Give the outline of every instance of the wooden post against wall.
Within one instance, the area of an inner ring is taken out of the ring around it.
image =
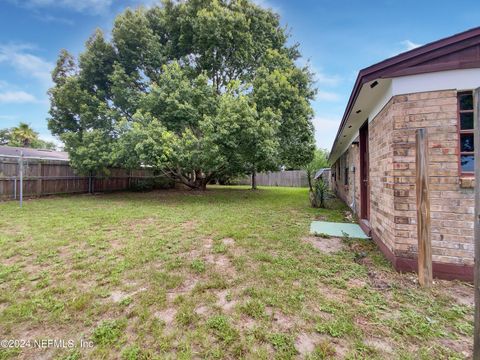
[[[480,242],[480,191],[479,187],[480,171],[480,128],[479,124],[480,118],[480,88],[477,88],[474,92],[474,140],[475,162],[475,209],[474,232],[474,291],[475,314],[474,315],[474,341],[473,360],[480,360]]]
[[[421,286],[428,287],[432,285],[433,278],[432,267],[431,229],[430,212],[430,199],[428,173],[428,137],[426,129],[416,129],[416,194],[417,216],[418,261],[418,272],[419,282]]]

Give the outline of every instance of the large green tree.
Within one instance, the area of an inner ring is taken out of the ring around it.
[[[83,171],[104,171],[111,166],[137,167],[148,166],[192,188],[203,188],[213,178],[275,169],[282,165],[299,168],[312,160],[314,148],[311,101],[314,95],[310,70],[295,65],[299,55],[296,45],[287,46],[288,34],[280,25],[278,15],[247,0],[189,0],[180,2],[168,1],[151,8],[128,9],[116,18],[109,42],[99,29],[87,40],[85,50],[76,61],[66,50],[61,52],[52,76],[55,85],[50,91],[51,104],[49,128],[64,141],[73,165]]]

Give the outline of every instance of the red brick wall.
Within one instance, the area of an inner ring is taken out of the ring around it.
[[[433,260],[437,262],[464,265],[473,265],[473,228],[474,196],[473,189],[461,189],[458,164],[457,103],[457,92],[452,90],[410,94],[394,97],[391,113],[394,127],[393,136],[395,200],[396,256],[414,257],[417,251],[415,172],[415,129],[426,128],[429,140],[429,174],[431,198],[431,204]]]
[[[369,124],[369,162],[370,172],[369,176],[370,192],[370,226],[372,230],[382,241],[391,252],[395,252],[396,233],[394,201],[395,190],[393,174],[394,170],[393,155],[393,125],[391,111],[394,102],[391,99],[382,110]]]
[[[359,209],[360,193],[359,168],[359,147],[354,145],[349,147],[349,149],[340,157],[332,168],[335,173],[336,180],[333,183],[333,189],[336,193],[338,197],[342,199],[348,206],[352,206],[353,202],[353,198],[355,195],[355,206],[358,212]],[[345,185],[345,168],[349,167],[348,185]]]
[[[459,177],[458,165],[457,94],[455,90],[408,94],[393,97],[385,107],[369,124],[370,194],[370,224],[373,232],[396,257],[416,259],[417,247],[415,174],[415,129],[426,127],[429,139],[429,174],[431,197],[431,204],[433,260],[438,263],[460,265],[473,265],[473,229],[474,197],[473,188],[467,188],[473,181]],[[359,164],[358,146],[351,148],[336,162],[341,164],[342,173],[346,163],[355,166],[357,209],[359,209]],[[335,187],[337,193],[347,204],[351,204],[353,186],[343,187],[343,178],[337,175]],[[350,172],[350,183],[354,180]]]

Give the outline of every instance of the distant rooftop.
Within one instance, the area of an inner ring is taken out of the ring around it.
[[[316,180],[320,178],[325,171],[329,171],[332,169],[328,168],[323,168],[319,170],[315,173],[314,178],[314,180]]]
[[[46,160],[60,160],[67,161],[69,160],[69,156],[67,152],[58,151],[43,149],[37,149],[16,147],[4,146],[0,146],[0,156],[16,157],[20,157],[22,150],[25,158],[34,158]]]

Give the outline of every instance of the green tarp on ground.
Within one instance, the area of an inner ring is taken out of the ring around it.
[[[326,235],[334,237],[340,237],[347,236],[351,238],[368,239],[370,238],[366,235],[358,224],[348,223],[339,223],[319,221],[312,221],[310,228],[310,233],[316,235]]]

